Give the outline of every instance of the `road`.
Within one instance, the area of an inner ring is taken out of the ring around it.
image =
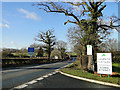
[[[119,88],[109,87],[111,86],[106,86],[85,81],[76,79],[63,75],[58,72],[54,73],[56,69],[58,69],[62,67],[75,61],[76,60],[74,57],[72,61],[68,61],[53,63],[49,64],[37,65],[24,67],[20,67],[15,69],[3,70],[2,72],[3,74],[2,79],[3,79],[2,83],[3,89],[5,88],[9,88],[10,89],[16,87],[19,89],[21,89],[21,87],[20,85],[25,88],[22,88],[22,89],[26,89],[25,90],[28,88],[34,89],[45,88],[103,88],[103,89],[107,88],[111,88],[113,90],[113,89],[117,89]],[[47,74],[47,78],[46,76]],[[20,88],[18,88],[19,86]]]
[[[32,88],[30,89],[45,88],[102,88],[103,90],[107,88],[114,90],[115,89],[116,90],[120,88],[115,88],[108,86],[106,86],[102,85],[89,82],[88,82],[81,80],[76,79],[63,75],[58,72],[59,73],[57,73],[53,75],[48,77],[41,80],[38,80],[36,83],[32,84],[28,84],[28,86],[24,88],[24,90],[28,89]]]
[[[12,88],[20,85],[26,82],[30,81],[46,74],[48,74],[54,71],[55,70],[60,68],[75,61],[75,57],[74,59],[73,57],[74,60],[70,61],[59,62],[55,63],[47,64],[40,65],[36,65],[24,67],[18,67],[14,69],[12,68],[13,69],[3,70],[2,73],[2,88]]]

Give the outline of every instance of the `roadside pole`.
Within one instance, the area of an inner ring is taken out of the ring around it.
[[[93,54],[92,49],[92,45],[87,45],[87,49],[88,61],[88,70],[95,72],[94,71],[94,64],[93,57],[92,52]]]

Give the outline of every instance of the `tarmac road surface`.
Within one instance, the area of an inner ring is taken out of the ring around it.
[[[2,72],[2,88],[12,88],[20,85],[30,81],[46,74],[48,74],[54,71],[55,70],[60,68],[75,61],[77,59],[75,58],[74,57],[72,61],[66,61],[54,63],[48,64],[39,65],[27,66],[21,67],[17,67],[13,69],[14,68],[10,68],[6,70],[4,70]]]

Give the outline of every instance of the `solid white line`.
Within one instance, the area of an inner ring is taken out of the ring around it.
[[[31,81],[25,84],[33,84],[37,82],[38,81],[32,80],[34,81]]]
[[[95,83],[105,85],[111,86],[118,87],[120,88],[120,85],[109,83],[100,81],[89,79],[84,78],[72,75],[65,73],[64,73],[61,71],[59,71],[61,74],[74,78],[86,81]]]

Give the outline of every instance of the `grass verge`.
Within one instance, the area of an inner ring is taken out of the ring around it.
[[[120,76],[120,63],[113,63],[112,65],[113,71],[119,74]]]
[[[90,73],[84,70],[79,67],[79,63],[77,60],[75,63],[65,68],[61,69],[62,72],[66,73],[77,76],[90,79],[96,80],[100,81],[107,82],[120,85],[120,77],[101,77],[97,76],[92,73]]]

